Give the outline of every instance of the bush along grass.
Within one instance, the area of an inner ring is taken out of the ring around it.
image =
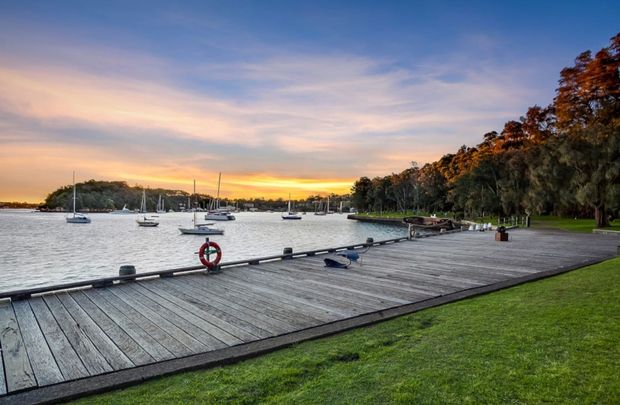
[[[581,219],[565,218],[550,216],[539,216],[533,218],[531,226],[537,228],[554,228],[574,232],[587,233],[591,233],[594,228],[596,228],[596,223],[594,219]],[[604,229],[620,231],[620,220],[612,222],[611,227],[605,228]]]
[[[304,343],[234,365],[165,377],[130,388],[84,399],[82,403],[117,404],[152,403],[319,404],[434,403],[438,404],[487,403],[617,403],[620,396],[620,258],[559,276],[431,309],[334,336]]]

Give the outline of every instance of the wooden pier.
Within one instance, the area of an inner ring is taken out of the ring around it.
[[[0,364],[0,402],[15,403],[53,402],[136,383],[152,377],[239,360],[301,341],[327,335],[434,306],[560,273],[616,256],[618,238],[599,235],[527,230],[510,231],[510,242],[495,242],[492,232],[462,232],[409,241],[404,238],[377,243],[361,256],[363,261],[346,269],[325,268],[322,261],[338,248],[296,253],[292,259],[276,256],[226,264],[220,273],[207,275],[192,268],[150,274],[148,278],[120,283],[131,278],[116,278],[1,294],[0,309],[0,341],[2,357]]]

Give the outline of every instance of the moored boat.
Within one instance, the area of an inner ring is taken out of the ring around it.
[[[139,226],[144,227],[155,227],[159,225],[159,222],[155,220],[156,219],[150,217],[144,216],[142,220],[141,219],[137,219],[136,221]]]
[[[289,195],[288,208],[287,212],[282,214],[282,216],[281,216],[283,220],[300,220],[303,218],[296,212],[291,210],[291,206],[290,193]]]
[[[458,224],[451,219],[447,218],[426,217],[420,216],[412,216],[403,218],[403,222],[417,229],[435,230],[438,231],[442,229],[447,230],[451,230],[455,229],[461,225]]]
[[[91,222],[90,218],[84,214],[76,212],[76,193],[75,176],[75,172],[73,172],[73,215],[65,218],[67,223],[71,223],[86,224]]]
[[[221,171],[219,174],[216,200],[211,203],[212,207],[205,216],[205,220],[224,221],[229,221],[234,220],[237,218],[229,212],[231,211],[221,208],[220,207],[220,199],[219,199],[221,180]]]

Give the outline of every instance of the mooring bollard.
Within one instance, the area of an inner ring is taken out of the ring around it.
[[[283,255],[284,255],[283,259],[292,259],[293,248],[291,247],[285,247],[283,250]]]
[[[131,265],[121,265],[119,269],[119,276],[135,275],[136,274],[136,270],[135,266]],[[135,280],[132,278],[130,279],[121,280],[121,282],[130,282]]]
[[[368,237],[366,240],[366,246],[372,246],[373,242],[374,244],[374,239],[372,237]]]

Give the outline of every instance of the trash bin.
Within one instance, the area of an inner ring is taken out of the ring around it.
[[[504,241],[508,241],[508,232],[506,232],[506,230],[505,226],[499,226],[496,231],[495,236],[495,240],[498,241],[502,242]]]

